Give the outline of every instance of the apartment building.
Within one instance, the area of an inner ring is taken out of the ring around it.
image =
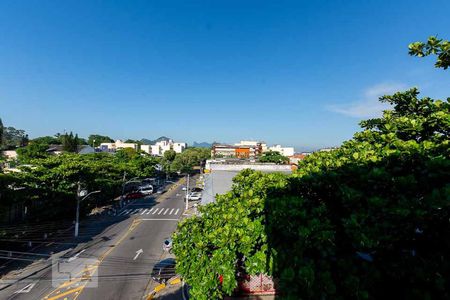
[[[173,142],[173,140],[163,140],[158,142],[157,142],[153,145],[141,145],[141,150],[142,150],[149,154],[157,156],[163,156],[165,152],[171,149],[175,151],[176,153],[180,153],[184,151],[186,149],[187,145],[186,143],[182,142]]]

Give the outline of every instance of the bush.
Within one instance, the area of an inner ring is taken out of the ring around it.
[[[380,99],[393,105],[393,110],[385,112],[381,118],[360,122],[363,130],[335,151],[315,153],[300,163],[298,172],[287,178],[280,175],[245,171],[236,177],[232,191],[218,198],[216,203],[210,204],[201,210],[202,216],[181,223],[175,238],[174,250],[178,258],[178,270],[192,287],[191,294],[194,299],[219,298],[232,292],[236,285],[239,272],[254,274],[265,272],[278,278],[281,295],[289,299],[372,299],[387,298],[410,299],[445,299],[450,297],[450,164],[449,159],[450,107],[449,100],[445,102],[428,98],[419,99],[417,89],[384,97]],[[218,282],[218,274],[223,275],[223,287]]]

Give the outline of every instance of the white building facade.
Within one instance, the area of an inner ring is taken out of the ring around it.
[[[126,148],[133,148],[131,149],[137,150],[138,148],[138,144],[134,143],[126,143],[120,140],[117,140],[113,143],[101,143],[99,148],[103,151],[112,152]]]
[[[172,149],[173,150],[177,153],[181,153],[182,152],[186,149],[187,145],[186,143],[182,142],[173,142],[173,140],[164,140],[157,142],[153,145],[141,145],[141,150],[149,154],[157,156],[163,156],[165,152]]]
[[[295,153],[295,151],[293,147],[283,147],[280,145],[275,145],[268,148],[269,151],[274,151],[278,152],[282,155],[288,157],[293,156]]]

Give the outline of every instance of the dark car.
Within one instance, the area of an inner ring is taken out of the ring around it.
[[[176,275],[175,266],[177,261],[173,258],[167,258],[157,263],[154,267],[151,274],[152,279],[159,283],[166,283],[168,280]]]
[[[195,187],[191,189],[191,192],[202,192],[203,190],[203,189],[199,187]]]
[[[125,198],[128,199],[136,199],[141,198],[145,196],[142,192],[136,191],[135,192],[131,192],[127,194]]]

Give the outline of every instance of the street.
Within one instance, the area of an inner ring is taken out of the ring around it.
[[[13,283],[0,291],[0,299],[46,299],[50,300],[63,299],[77,299],[82,300],[93,299],[142,299],[156,284],[151,280],[150,275],[153,266],[166,255],[162,250],[163,241],[173,233],[184,210],[184,192],[179,184],[175,184],[172,189],[161,195],[155,194],[149,197],[132,201],[114,216],[109,216],[117,221],[97,235],[92,237],[92,242],[81,245],[70,251],[70,257],[64,256],[65,260],[59,259],[63,253],[55,253],[42,265],[43,267],[27,278]],[[172,299],[180,299],[178,292]],[[80,235],[84,234],[81,227]]]

